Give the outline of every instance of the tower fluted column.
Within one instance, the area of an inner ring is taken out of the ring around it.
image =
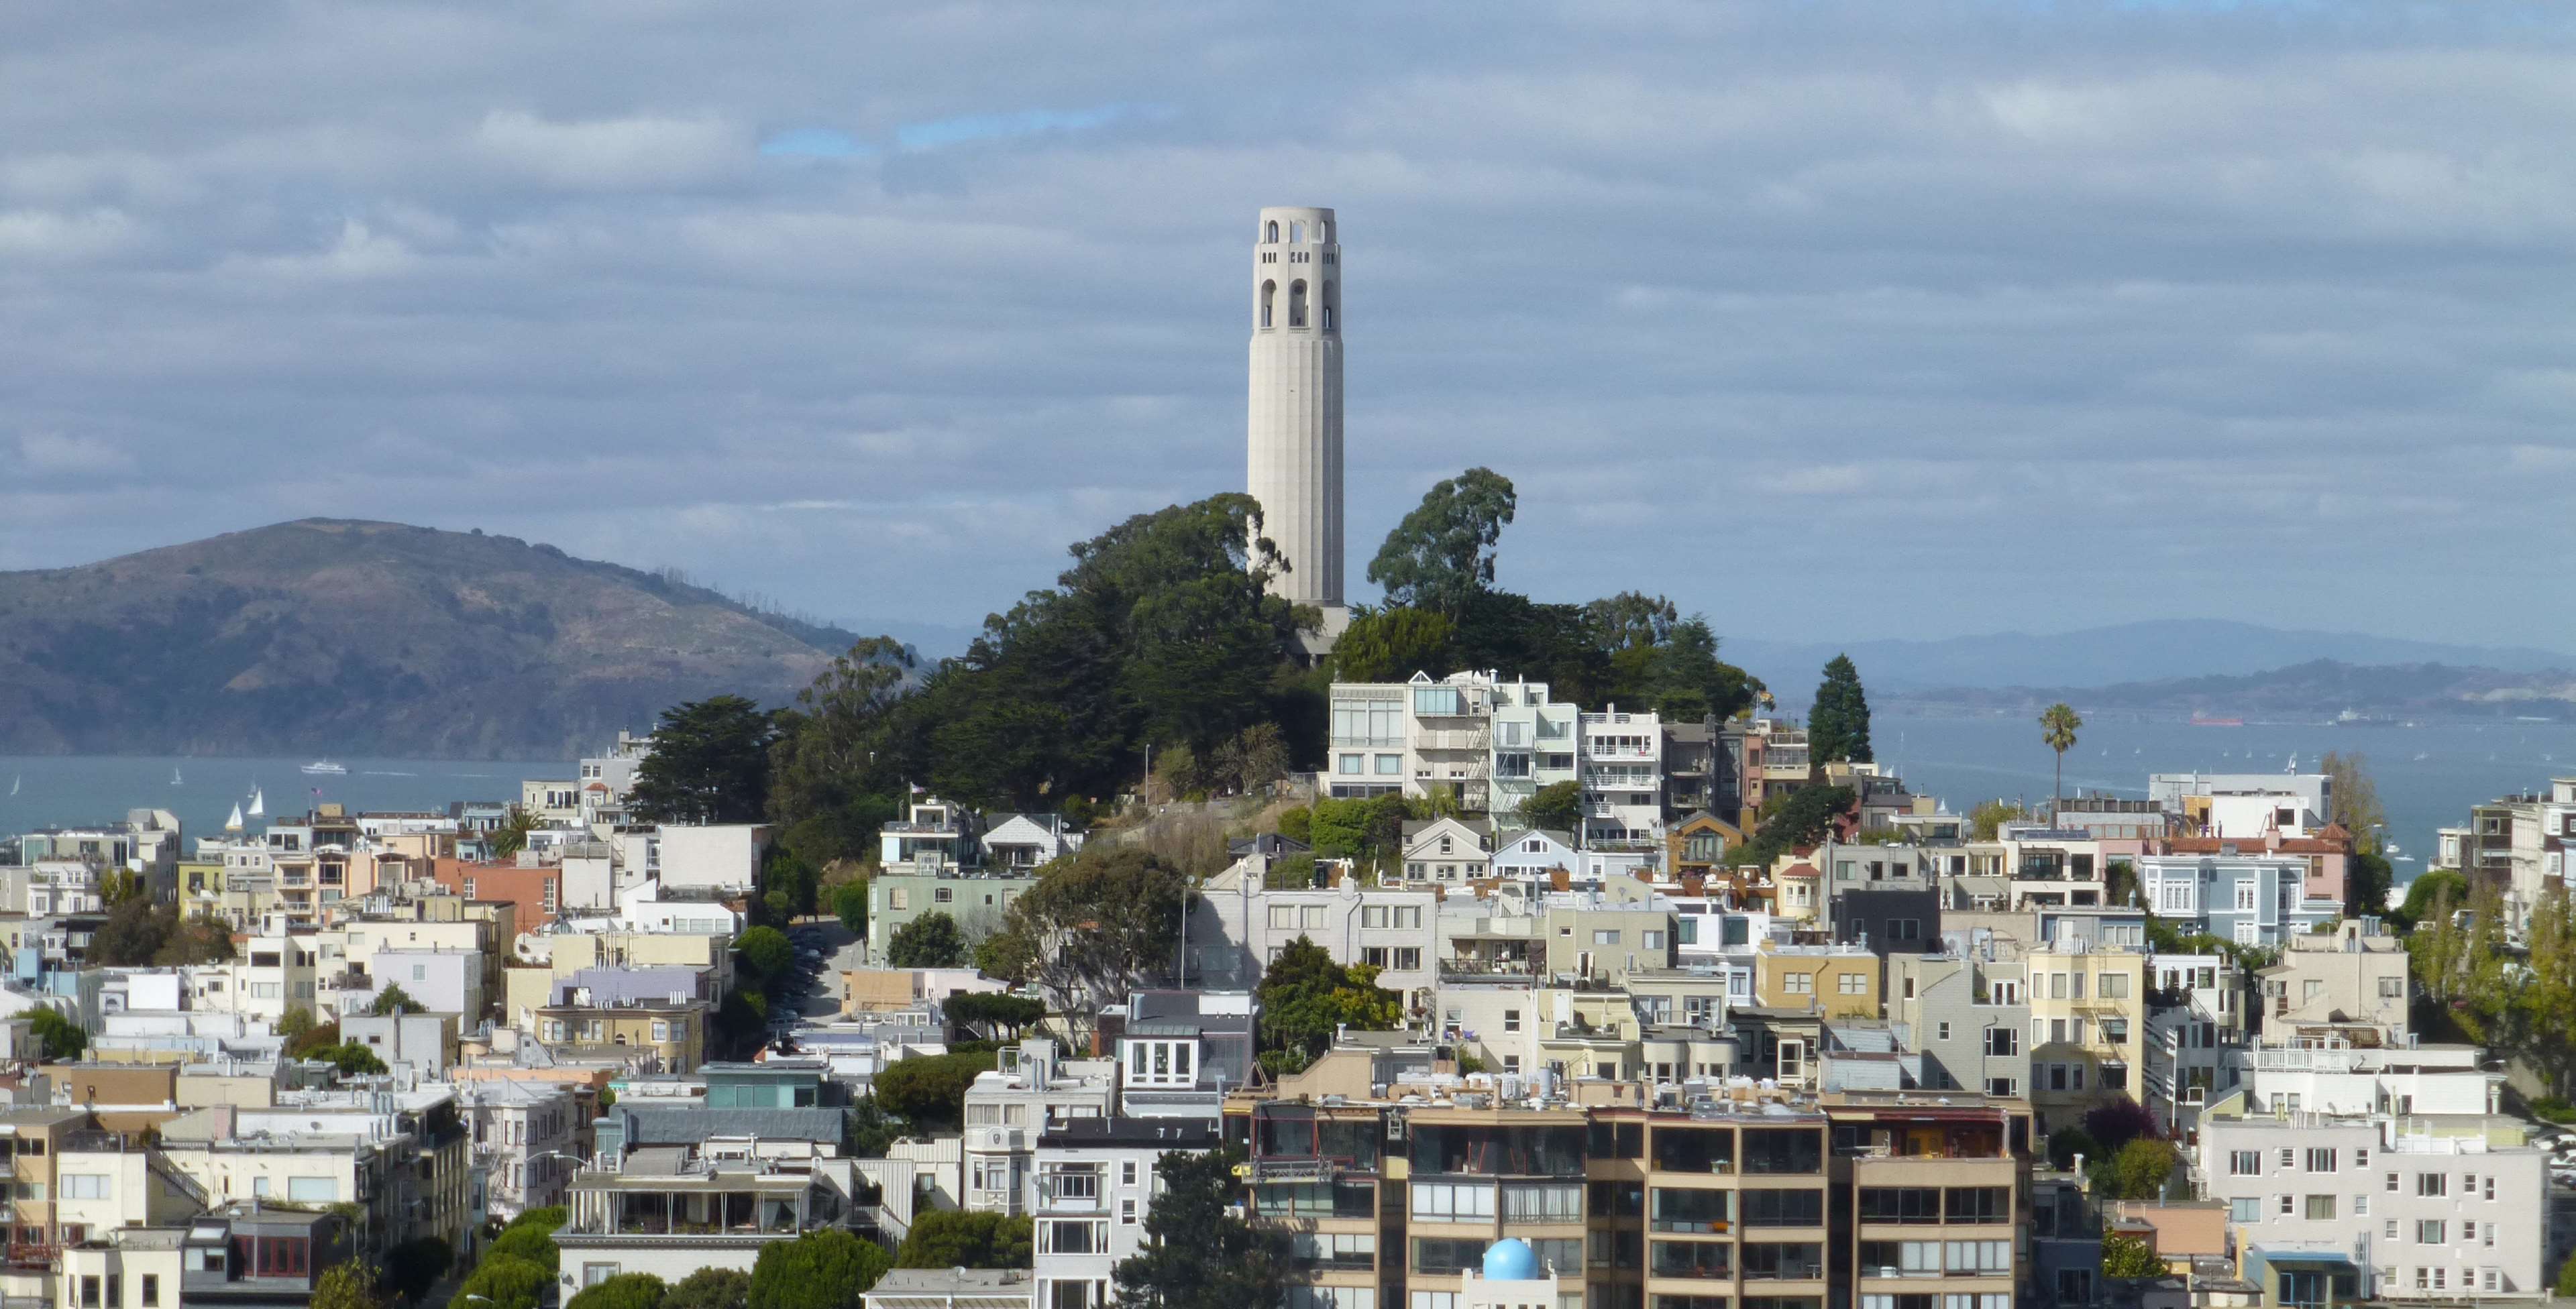
[[[1247,491],[1263,506],[1264,531],[1290,567],[1271,584],[1274,592],[1297,602],[1336,609],[1344,604],[1344,478],[1341,260],[1333,209],[1273,206],[1260,211],[1256,236],[1249,370]]]

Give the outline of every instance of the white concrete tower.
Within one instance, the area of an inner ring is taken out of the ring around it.
[[[1340,250],[1333,209],[1271,206],[1260,210],[1253,281],[1253,326],[1250,345],[1248,432],[1248,491],[1264,509],[1264,530],[1291,566],[1272,589],[1295,602],[1337,610],[1344,605],[1344,444]]]

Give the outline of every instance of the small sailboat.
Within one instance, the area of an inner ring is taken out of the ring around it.
[[[183,777],[180,769],[174,767],[173,777],[170,785],[177,786],[183,785]]]
[[[10,795],[14,796],[18,794],[20,786],[23,780],[23,774],[13,775],[12,786],[10,790]]]
[[[224,828],[228,832],[238,833],[244,830],[244,817],[241,805],[237,802],[233,807]]]
[[[256,786],[247,812],[249,817],[265,817],[264,798],[261,791]],[[236,814],[240,814],[239,806],[236,806]]]

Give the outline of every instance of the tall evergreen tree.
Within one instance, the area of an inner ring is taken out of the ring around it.
[[[1865,763],[1874,761],[1870,735],[1870,713],[1857,668],[1846,654],[1839,654],[1825,665],[1809,718],[1808,732],[1810,760],[1816,765],[1842,761]]]
[[[1283,1239],[1227,1212],[1239,1196],[1232,1169],[1237,1157],[1219,1150],[1200,1154],[1166,1153],[1156,1166],[1165,1190],[1153,1198],[1146,1220],[1147,1243],[1137,1255],[1119,1263],[1114,1270],[1122,1304],[1139,1309],[1279,1309],[1285,1300],[1289,1281]]]
[[[678,823],[757,823],[765,816],[769,786],[769,752],[777,734],[772,719],[753,702],[740,696],[722,695],[665,710],[655,730],[651,753],[638,765],[629,805],[636,815],[648,821]]]
[[[1491,589],[1495,576],[1495,551],[1501,528],[1513,521],[1517,495],[1509,479],[1479,466],[1435,485],[1389,535],[1369,566],[1366,578],[1383,586],[1389,605],[1427,609],[1453,615],[1462,611],[1477,594]]]

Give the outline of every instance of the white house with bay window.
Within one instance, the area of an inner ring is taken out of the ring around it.
[[[1222,1143],[1215,1119],[1151,1119],[1109,1117],[1073,1121],[1044,1131],[1038,1144],[1032,1206],[1037,1309],[1097,1309],[1114,1299],[1113,1272],[1119,1262],[1136,1254],[1143,1243],[1145,1215],[1160,1187],[1155,1167],[1167,1152],[1201,1153]]]
[[[1102,1119],[1114,1111],[1117,1101],[1117,1062],[1112,1059],[1067,1059],[1053,1039],[1033,1038],[999,1051],[996,1069],[980,1074],[964,1096],[963,1167],[966,1188],[962,1208],[1019,1217],[1029,1212],[1038,1137],[1048,1128],[1083,1119]]]

